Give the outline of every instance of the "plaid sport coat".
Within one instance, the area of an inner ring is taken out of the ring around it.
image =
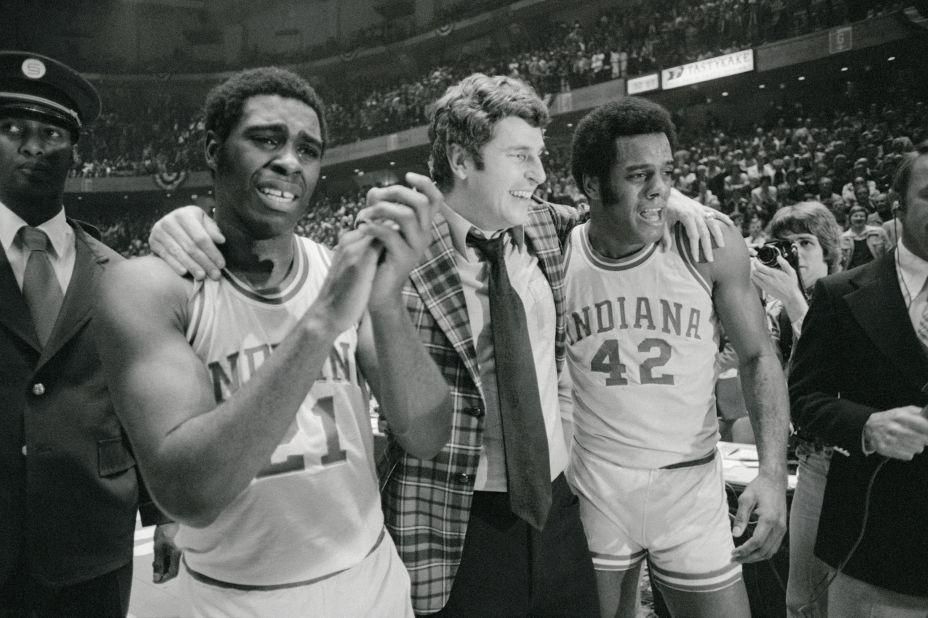
[[[411,576],[413,608],[418,615],[438,612],[446,603],[461,559],[479,458],[483,442],[484,405],[474,345],[449,227],[445,218],[439,213],[433,223],[432,242],[419,265],[412,271],[403,291],[403,299],[421,340],[441,370],[452,391],[453,417],[451,439],[433,460],[421,460],[406,453],[388,433],[387,446],[378,464],[385,523]],[[565,352],[565,313],[562,247],[579,214],[572,209],[551,204],[536,205],[531,208],[524,236],[552,289],[556,313],[555,359],[558,372],[562,369]]]

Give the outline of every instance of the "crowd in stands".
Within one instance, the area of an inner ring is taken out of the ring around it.
[[[490,52],[430,67],[420,75],[382,83],[346,78],[318,85],[327,103],[331,145],[351,142],[425,124],[428,107],[450,84],[475,71],[516,76],[532,83],[540,95],[552,94],[620,77],[631,76],[844,23],[849,18],[844,0],[709,0],[698,4],[682,0],[634,0],[604,12],[591,23],[549,22],[545,16],[535,23],[510,24],[510,46],[504,51]],[[82,142],[74,176],[95,176],[149,174],[154,172],[204,169],[198,146],[199,110],[174,102],[169,95],[156,93],[141,104],[128,92],[115,88],[113,93],[106,92],[106,112],[90,132],[91,138]],[[898,9],[898,3],[875,3],[868,16]],[[474,10],[475,3],[454,3],[447,10]],[[295,61],[295,58],[263,58],[268,61]]]
[[[131,176],[203,169],[200,139],[203,127],[198,110],[179,103],[170,94],[159,94],[150,89],[144,98],[127,88],[109,88],[104,91],[106,103],[100,116],[79,142],[72,176],[88,177]]]
[[[888,193],[893,172],[905,153],[928,136],[928,108],[906,84],[914,84],[915,76],[901,70],[877,102],[861,101],[851,95],[826,108],[811,111],[798,102],[770,109],[765,120],[748,131],[734,131],[720,119],[697,123],[678,116],[679,136],[672,182],[681,192],[733,216],[747,237],[752,224],[761,231],[780,207],[807,200],[820,200],[846,229],[849,225],[849,209],[858,204],[866,206],[872,224],[890,220],[892,203]],[[364,190],[320,197],[297,227],[297,232],[333,247],[342,232],[350,228],[364,201]],[[551,144],[545,160],[547,179],[538,190],[540,198],[585,209],[588,205],[569,172],[569,149],[564,145]],[[109,244],[129,256],[147,253],[147,230],[160,213],[112,222],[98,221]]]

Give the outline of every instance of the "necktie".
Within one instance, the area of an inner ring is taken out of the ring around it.
[[[531,346],[524,308],[519,296],[511,286],[503,254],[503,235],[487,240],[469,234],[468,242],[482,253],[489,264],[488,288],[498,394],[509,495],[513,513],[537,529],[543,529],[551,504],[550,467],[546,434]]]
[[[42,230],[24,225],[20,231],[23,250],[28,253],[22,288],[23,296],[32,316],[33,324],[40,343],[44,347],[55,323],[63,300],[62,291],[47,252],[48,238]]]

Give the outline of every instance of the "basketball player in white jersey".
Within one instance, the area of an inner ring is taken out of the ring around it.
[[[581,515],[593,557],[603,616],[634,616],[637,608],[636,586],[641,562],[645,559],[674,616],[749,616],[750,610],[739,564],[768,558],[778,549],[786,527],[786,446],[788,413],[784,376],[769,340],[757,294],[750,281],[748,255],[733,227],[725,228],[725,246],[717,249],[714,262],[699,261],[690,251],[685,233],[678,225],[670,243],[661,243],[673,167],[674,129],[667,110],[645,99],[627,98],[594,110],[577,126],[572,149],[572,172],[591,204],[590,221],[573,229],[565,254],[567,314],[567,359],[573,386],[575,424],[569,477],[580,499]],[[758,440],[759,476],[743,491],[732,530],[716,447],[718,436],[714,397],[719,319],[740,356],[745,396]],[[735,550],[732,536],[743,535],[751,512],[759,518],[752,537]]]
[[[322,103],[304,79],[282,69],[268,68],[241,72],[213,90],[206,100],[206,158],[215,180],[216,222],[226,241],[223,247],[226,266],[219,281],[196,282],[179,277],[161,259],[145,258],[123,263],[104,281],[98,335],[118,410],[157,502],[181,524],[176,540],[184,552],[184,577],[194,613],[199,616],[411,616],[409,579],[383,523],[373,462],[372,437],[364,379],[372,388],[400,441],[426,459],[436,454],[450,434],[449,389],[416,337],[399,292],[428,241],[430,222],[442,196],[426,177],[409,174],[409,187],[372,190],[361,217],[369,222],[344,235],[336,252],[294,234],[294,226],[307,209],[319,175],[325,143]]]

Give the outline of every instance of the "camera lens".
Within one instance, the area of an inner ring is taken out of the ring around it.
[[[756,249],[756,256],[765,266],[774,267],[778,266],[777,257],[781,254],[777,247],[770,245],[764,245]]]

